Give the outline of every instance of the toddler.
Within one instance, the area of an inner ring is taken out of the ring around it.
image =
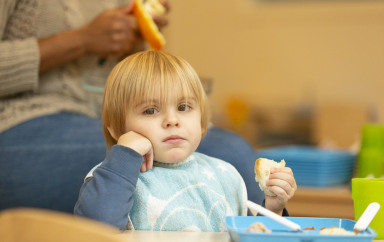
[[[103,104],[103,130],[108,149],[106,159],[88,174],[80,192],[79,198],[75,208],[75,213],[113,225],[121,229],[184,231],[225,231],[224,217],[246,215],[247,210],[245,204],[247,197],[244,181],[234,167],[227,162],[195,152],[208,127],[209,119],[208,100],[197,74],[191,66],[183,59],[164,52],[154,51],[143,51],[128,57],[119,63],[112,71],[106,83]],[[278,211],[284,208],[286,200],[281,197],[276,200]],[[283,179],[291,179],[294,175],[283,175]],[[285,186],[287,182],[279,183]]]

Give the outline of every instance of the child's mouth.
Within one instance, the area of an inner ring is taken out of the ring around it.
[[[171,135],[173,136],[169,136],[163,140],[164,143],[171,144],[176,144],[181,142],[185,140],[185,139],[181,137],[176,135]]]

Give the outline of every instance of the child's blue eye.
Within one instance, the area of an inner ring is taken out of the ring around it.
[[[182,104],[178,106],[178,111],[188,111],[192,108],[186,104]]]
[[[143,113],[149,115],[150,115],[154,114],[158,112],[159,111],[154,108],[150,108],[146,109]]]

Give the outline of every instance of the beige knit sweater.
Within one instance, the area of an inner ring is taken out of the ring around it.
[[[39,38],[47,37],[60,32],[80,27],[92,20],[98,14],[105,9],[126,5],[129,0],[0,0],[0,128],[0,132],[33,118],[62,111],[69,111],[81,113],[92,116],[96,115],[95,111],[90,108],[89,94],[81,86],[85,73],[95,73],[106,77],[116,61],[110,60],[101,67],[98,64],[98,56],[84,56],[71,63],[39,76],[39,51],[37,42]]]

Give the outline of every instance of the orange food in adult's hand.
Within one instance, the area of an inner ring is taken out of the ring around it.
[[[133,6],[133,7],[132,11],[137,20],[139,28],[144,38],[148,43],[154,50],[161,50],[164,46],[166,42],[164,37],[163,35],[159,30],[150,13],[146,10],[142,0],[136,0]]]

